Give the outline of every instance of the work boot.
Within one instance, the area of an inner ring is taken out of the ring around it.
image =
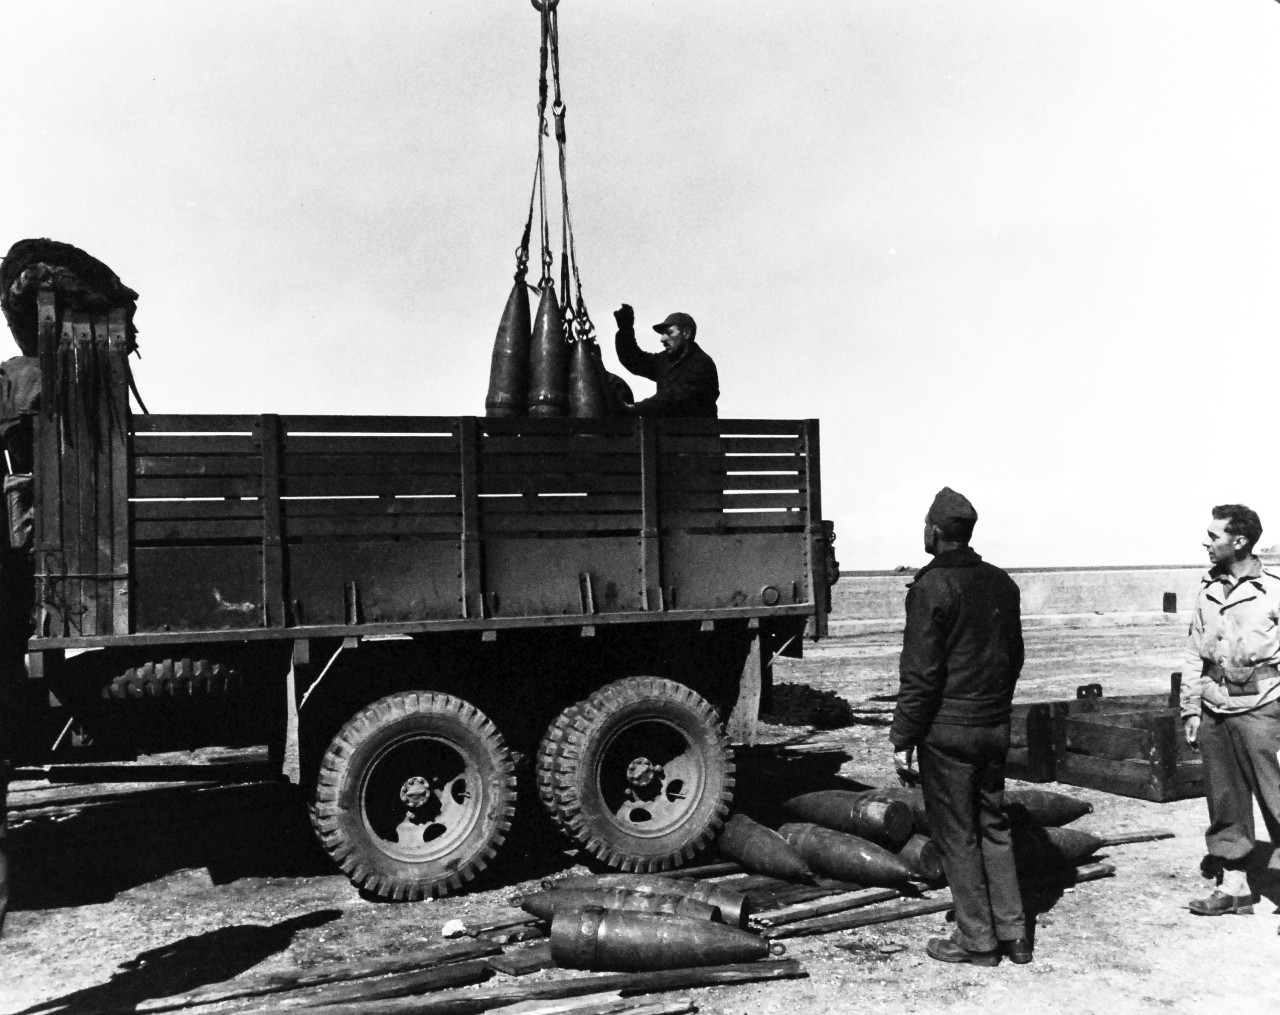
[[[1251,893],[1240,896],[1228,894],[1216,889],[1207,898],[1191,900],[1188,907],[1193,914],[1207,916],[1215,916],[1231,914],[1244,915],[1253,915],[1253,897]]]
[[[998,949],[990,951],[970,951],[949,938],[932,938],[927,941],[926,952],[930,957],[940,961],[952,963],[965,963],[988,967],[998,966],[1000,959],[1000,953]]]
[[[1011,940],[1001,941],[999,946],[1001,953],[1016,964],[1027,964],[1033,960],[1033,949],[1030,941],[1026,936]]]

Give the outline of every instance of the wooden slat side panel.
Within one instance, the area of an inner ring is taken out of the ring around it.
[[[452,496],[423,496],[335,498],[308,498],[288,499],[282,500],[282,509],[287,520],[321,517],[341,516],[460,515],[460,498]]]
[[[416,416],[303,415],[289,415],[280,417],[287,438],[295,434],[378,433],[419,433],[450,437],[457,435],[458,417]]]
[[[639,509],[640,499],[637,495],[617,494],[575,494],[565,495],[550,494],[538,495],[485,495],[480,498],[481,509],[485,516],[494,515],[536,513],[633,512]]]
[[[734,435],[784,436],[799,436],[802,432],[804,422],[797,420],[726,419],[672,419],[662,418],[657,420],[659,436],[664,440],[669,436]]]
[[[206,519],[261,519],[261,501],[256,498],[251,500],[245,499],[204,501],[188,500],[133,501],[131,509],[135,521],[191,520]]]
[[[418,453],[356,454],[325,454],[310,452],[287,452],[284,456],[283,469],[287,476],[320,475],[349,476],[354,475],[409,474],[451,475],[456,477],[459,473],[455,449],[438,451],[423,451]]]
[[[639,494],[641,487],[640,474],[564,474],[544,473],[535,475],[483,475],[479,477],[479,493],[484,494],[523,493],[630,493]]]
[[[591,454],[567,453],[558,455],[546,454],[520,454],[493,452],[481,457],[481,471],[483,475],[514,473],[526,474],[535,473],[638,473],[640,466],[640,458],[638,453],[612,452]]]
[[[147,456],[229,455],[253,456],[258,452],[251,435],[232,434],[173,435],[165,433],[151,433],[138,431],[138,421],[150,417],[134,416],[134,454],[139,457]]]
[[[742,475],[702,473],[671,473],[663,476],[663,490],[671,492],[704,491],[709,490],[760,492],[773,490],[791,492],[805,490],[805,477],[797,474],[781,475]]]
[[[636,448],[634,435],[629,430],[609,435],[587,435],[570,438],[565,436],[515,436],[483,438],[480,443],[482,458],[486,459],[495,455],[563,455],[568,453],[577,454],[634,454]],[[559,424],[569,420],[557,420]]]
[[[131,421],[134,433],[139,436],[160,433],[218,433],[251,434],[257,417],[242,415],[152,414],[134,416]]]
[[[803,456],[805,449],[802,441],[798,436],[782,437],[688,436],[676,434],[664,434],[662,441],[663,456],[706,454],[726,454],[730,456],[745,454],[774,454]]]
[[[154,478],[212,477],[219,476],[258,476],[260,472],[260,459],[253,455],[219,455],[140,455],[135,458],[134,468],[137,475]]]
[[[134,500],[163,499],[259,497],[262,481],[257,476],[216,476],[173,478],[134,477]]]
[[[461,531],[461,515],[445,515],[367,514],[293,518],[287,524],[289,544],[320,539],[336,540],[353,539],[407,539],[417,537],[455,538]]]
[[[628,418],[582,419],[567,418],[549,419],[515,418],[482,418],[477,419],[482,446],[495,437],[524,436],[536,437],[548,435],[558,441],[562,441],[565,434],[589,438],[593,436],[632,439],[637,427],[637,420]]]
[[[802,532],[806,530],[806,520],[799,514],[787,512],[724,512],[702,511],[664,511],[661,517],[663,530],[684,529],[749,530],[769,529]]]
[[[134,540],[139,545],[164,545],[172,543],[218,543],[228,541],[251,543],[260,543],[263,535],[262,519],[163,519],[157,520],[135,521],[133,526]]]
[[[638,533],[641,527],[642,517],[640,512],[626,513],[615,512],[599,514],[580,513],[564,514],[545,514],[531,513],[519,515],[506,515],[482,516],[481,528],[487,532],[557,532],[564,533],[633,532]]]
[[[302,435],[291,433],[285,437],[283,450],[286,455],[353,455],[376,456],[399,454],[415,455],[424,454],[447,454],[456,448],[456,437],[433,434],[413,435],[352,434],[348,435]]]
[[[754,492],[725,494],[719,491],[665,491],[660,496],[660,503],[663,509],[688,510],[720,510],[730,508],[763,510],[774,509],[793,511],[802,511],[806,502],[803,492]]]

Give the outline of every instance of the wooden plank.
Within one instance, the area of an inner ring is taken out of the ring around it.
[[[805,516],[790,512],[727,512],[697,511],[664,511],[661,516],[661,529],[752,530],[779,530],[800,532],[805,530]]]
[[[188,500],[137,501],[132,504],[131,512],[136,521],[218,519],[261,519],[261,500],[232,499],[211,501]]]
[[[458,475],[456,448],[446,450],[411,454],[398,453],[372,456],[355,454],[333,455],[293,452],[284,454],[284,470],[287,475],[353,475],[408,474],[433,474]]]
[[[799,962],[792,960],[762,960],[753,962],[728,965],[631,973],[613,973],[522,983],[518,985],[451,990],[426,997],[404,998],[386,1001],[378,1005],[378,1015],[471,1015],[521,1001],[570,997],[609,991],[620,991],[627,995],[634,995],[774,980],[807,977],[808,973]],[[368,1015],[369,1008],[355,1005],[324,1005],[308,1008],[308,1015]]]
[[[135,1012],[157,1012],[244,998],[264,996],[297,989],[399,973],[421,971],[454,962],[480,959],[501,954],[502,946],[470,940],[450,943],[391,957],[312,967],[306,970],[293,970],[267,975],[245,982],[233,981],[180,995],[142,1000],[133,1007]]]
[[[170,519],[155,521],[138,521],[133,525],[134,540],[140,544],[182,542],[211,542],[227,540],[260,541],[263,537],[263,527],[261,519]]]
[[[430,475],[371,474],[359,475],[285,475],[281,477],[281,495],[294,498],[309,497],[395,496],[442,494],[455,494],[458,490],[459,480],[456,472],[452,474]]]
[[[1126,726],[1113,725],[1065,717],[1062,721],[1062,737],[1065,750],[1070,753],[1085,754],[1096,757],[1114,759],[1145,758],[1151,746],[1152,736],[1148,730]]]
[[[663,436],[663,455],[710,454],[740,455],[745,454],[771,454],[804,456],[803,440],[798,434],[786,437],[685,436],[668,433]]]
[[[489,966],[494,970],[509,976],[521,976],[550,967],[554,964],[552,959],[550,941],[545,940],[506,950],[501,954],[489,959]]]
[[[819,639],[827,634],[828,614],[823,606],[826,601],[826,587],[819,588],[819,583],[826,580],[826,536],[822,521],[821,484],[819,467],[820,457],[820,432],[818,419],[806,419],[802,425],[808,468],[801,487],[807,491],[808,499],[805,512],[808,524],[808,537],[806,541],[806,571],[807,601],[816,605],[806,633]]]
[[[248,436],[252,431],[256,422],[256,417],[247,415],[152,414],[135,416],[131,421],[134,434],[177,433],[197,432],[208,433],[236,433]]]
[[[435,435],[407,436],[403,435],[355,434],[344,436],[315,436],[288,434],[284,442],[284,453],[289,456],[306,457],[350,456],[361,457],[392,455],[426,455],[447,454],[456,448],[456,437]]]
[[[530,512],[522,514],[490,514],[483,512],[480,528],[486,532],[584,532],[623,532],[638,533],[642,524],[642,515],[638,512],[547,514]]]
[[[640,475],[641,485],[640,489],[642,518],[640,531],[639,578],[641,604],[646,611],[662,611],[666,606],[663,585],[664,578],[662,569],[663,551],[660,529],[660,494],[663,484],[658,472],[659,456],[656,422],[650,417],[642,417],[637,432],[637,439],[641,462]]]
[[[774,490],[793,492],[805,490],[805,478],[799,475],[755,475],[739,476],[722,473],[670,473],[661,477],[664,487],[673,491],[740,490],[748,492],[764,492]]]
[[[628,438],[634,433],[636,426],[635,419],[623,417],[588,419],[565,418],[543,419],[525,417],[515,418],[478,418],[478,426],[482,435],[482,445],[493,437],[550,435],[558,440],[566,436]]]
[[[419,416],[304,415],[288,415],[280,417],[286,436],[296,433],[417,433],[432,434],[454,438],[457,430],[458,417]]]
[[[483,552],[478,495],[480,490],[480,483],[478,474],[480,455],[477,420],[468,417],[461,420],[457,442],[460,469],[461,529],[459,537],[460,612],[463,618],[482,618],[485,614],[485,608],[481,556]]]
[[[235,498],[258,497],[261,491],[261,480],[256,477],[215,477],[157,478],[135,476],[133,483],[133,499]]]
[[[753,453],[739,452],[731,455],[724,452],[722,448],[714,452],[710,451],[694,454],[672,454],[664,447],[660,462],[660,469],[665,472],[695,472],[712,470],[741,472],[746,471],[804,472],[807,459],[802,455],[791,453]],[[730,439],[716,439],[723,442]]]
[[[876,924],[912,918],[917,916],[948,911],[954,904],[948,891],[944,897],[908,902],[895,905],[880,905],[869,907],[864,911],[839,913],[797,922],[776,928],[767,929],[762,935],[770,940],[798,936],[808,936],[864,927]]]
[[[482,457],[487,459],[495,455],[538,455],[542,454],[557,455],[566,453],[567,438],[563,436],[522,436],[518,437],[482,437],[480,448]],[[609,436],[581,436],[573,439],[573,454],[608,454],[616,452],[624,454],[634,454],[635,450],[633,431],[629,429]]]
[[[71,451],[76,463],[76,485],[70,492],[77,502],[77,556],[68,560],[69,572],[83,576],[71,582],[77,593],[71,598],[71,607],[81,635],[99,634],[96,604],[98,566],[97,513],[97,463],[96,360],[92,321],[88,313],[68,312],[63,318],[71,322],[74,360],[73,379],[68,391],[71,408],[73,444]]]
[[[368,497],[333,499],[317,498],[313,499],[301,498],[282,500],[282,508],[286,519],[319,518],[343,515],[377,513],[391,516],[448,515],[459,516],[461,511],[461,499],[453,494],[441,496],[426,496]]]
[[[262,548],[263,627],[284,627],[289,623],[286,609],[287,593],[285,556],[281,499],[284,484],[281,475],[282,435],[279,417],[273,414],[262,414],[257,432],[261,450],[261,465],[260,492],[263,513]]]
[[[542,472],[561,473],[638,473],[640,466],[640,455],[633,449],[626,451],[617,450],[588,454],[567,451],[561,454],[521,454],[486,452],[481,457],[481,473],[485,475],[509,473],[538,473]]]
[[[539,494],[524,496],[503,496],[485,495],[480,497],[481,510],[485,515],[535,513],[632,512],[641,511],[641,500],[637,495],[625,494],[577,494],[569,495]]]
[[[638,474],[543,473],[532,475],[502,474],[480,476],[478,480],[480,494],[520,493],[524,494],[547,493],[638,493],[641,488],[641,480]]]
[[[661,418],[659,422],[659,432],[664,438],[668,435],[689,436],[711,434],[722,436],[731,435],[775,436],[782,435],[799,436],[803,422],[795,420]]]
[[[252,455],[145,455],[134,458],[135,475],[153,478],[208,477],[259,477],[261,464],[260,457]]]
[[[131,595],[130,489],[132,472],[128,378],[128,356],[126,311],[121,306],[110,311],[108,341],[110,365],[111,427],[108,441],[111,466],[112,500],[112,546],[111,569],[113,576],[113,614],[110,628],[113,634],[122,635],[132,632]]]
[[[145,416],[135,416],[134,421],[134,456],[171,455],[189,456],[194,455],[254,455],[257,451],[251,435],[241,434],[215,434],[180,436],[171,436],[166,434],[139,431],[139,421],[152,418]]]
[[[1140,829],[1133,831],[1109,834],[1103,837],[1103,844],[1109,846],[1161,840],[1175,837],[1175,833],[1167,829]]]
[[[663,509],[680,510],[713,510],[719,512],[724,506],[739,509],[783,509],[797,511],[803,510],[806,500],[805,494],[798,492],[734,493],[731,500],[721,492],[665,491],[660,494],[660,505]]]
[[[397,538],[430,537],[453,538],[461,534],[461,515],[403,514],[390,514],[372,512],[365,514],[355,514],[320,517],[304,517],[288,522],[288,542],[372,538]]]
[[[802,920],[851,910],[901,897],[902,893],[895,888],[872,887],[786,906],[754,914],[752,921],[764,927],[779,927]]]
[[[115,487],[112,477],[112,433],[124,427],[124,419],[116,420],[116,406],[112,403],[116,388],[112,383],[114,373],[110,347],[110,325],[106,315],[97,315],[93,321],[92,366],[95,376],[96,404],[91,406],[91,411],[96,409],[95,476],[97,499],[95,509],[97,530],[95,574],[101,576],[95,583],[96,629],[101,633],[114,633],[115,566],[113,545],[115,532],[113,502]]]

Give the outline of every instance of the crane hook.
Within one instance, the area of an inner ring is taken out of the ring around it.
[[[559,0],[542,0],[541,4],[538,0],[530,0],[531,4],[535,10],[541,12],[555,10],[558,6]]]

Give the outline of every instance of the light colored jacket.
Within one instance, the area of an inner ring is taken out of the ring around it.
[[[1280,576],[1263,568],[1260,560],[1253,558],[1250,572],[1236,582],[1230,574],[1215,568],[1202,579],[1189,631],[1181,689],[1181,716],[1199,715],[1202,706],[1220,714],[1246,713],[1280,698],[1280,587]]]

